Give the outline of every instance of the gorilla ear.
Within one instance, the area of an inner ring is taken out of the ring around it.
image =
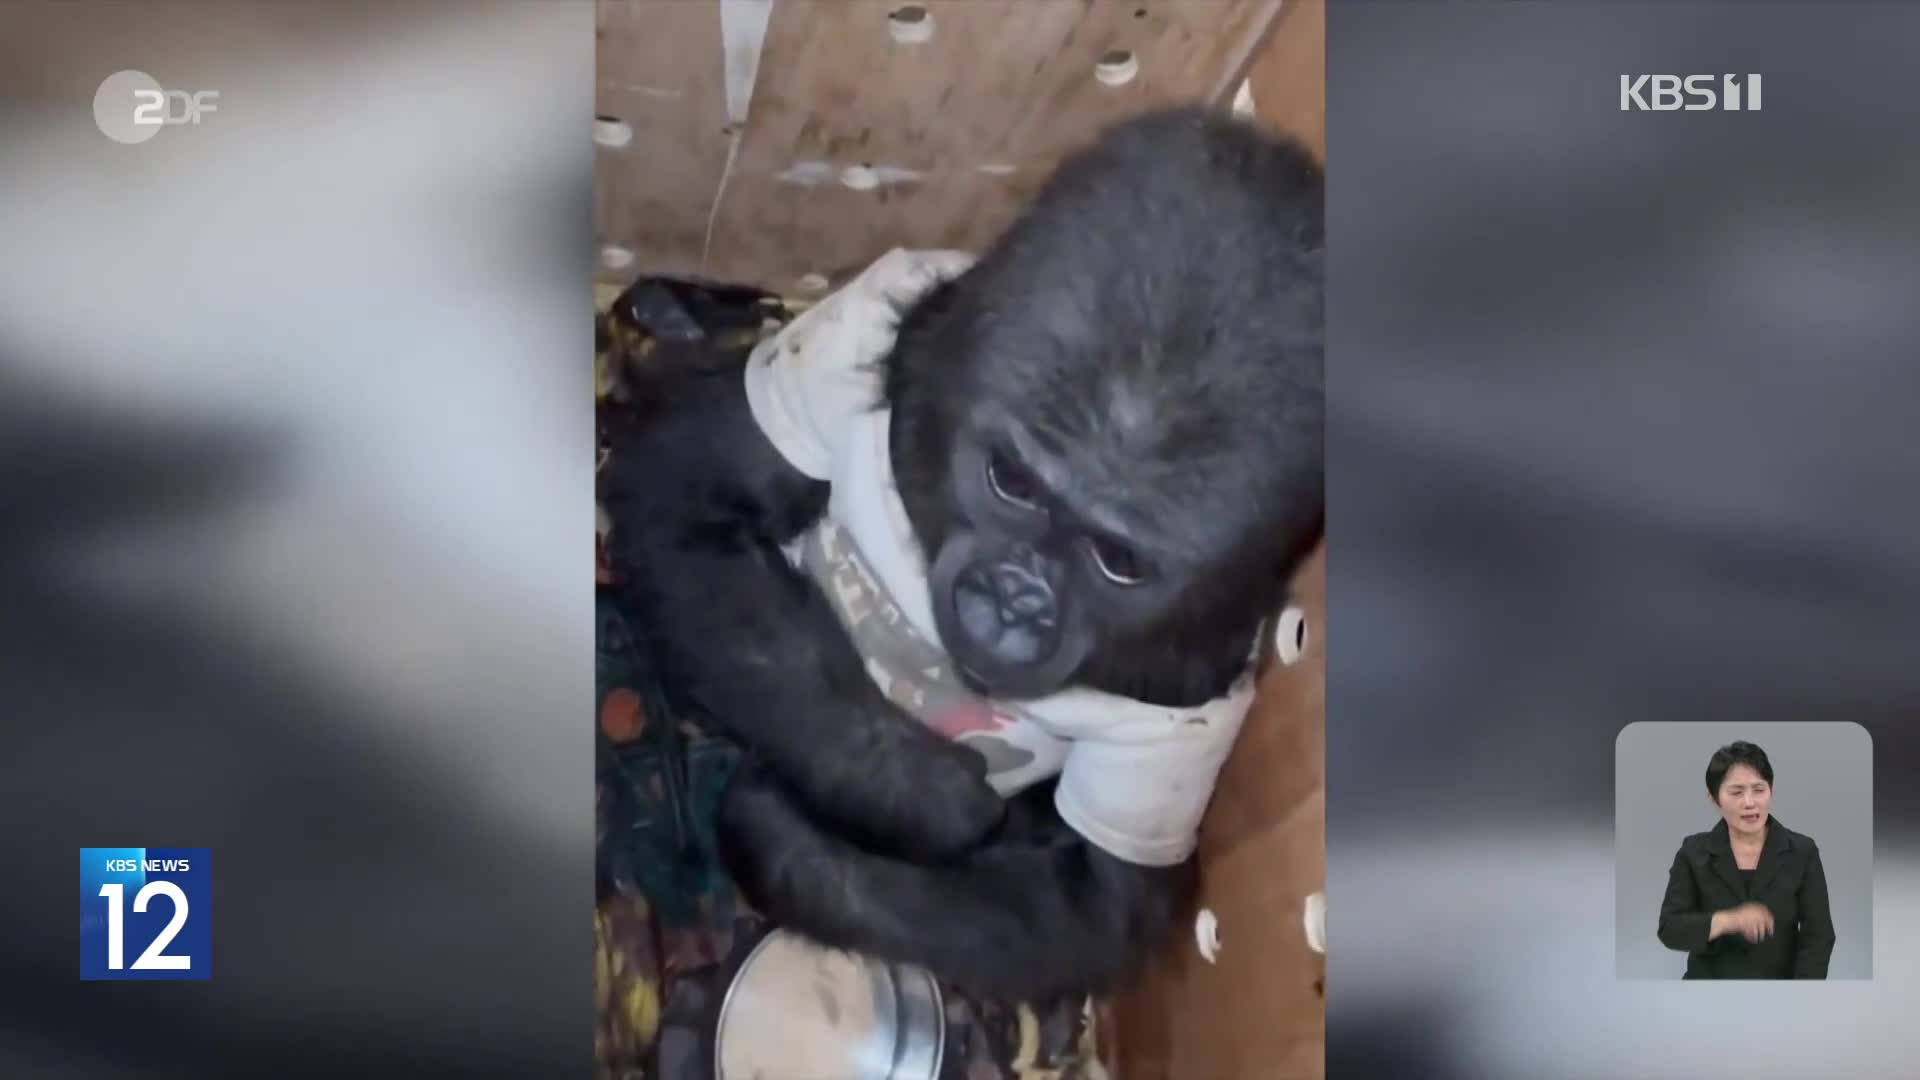
[[[1278,604],[1281,608],[1294,601],[1293,590],[1294,581],[1305,561],[1304,555],[1289,557],[1274,566],[1271,571]]]

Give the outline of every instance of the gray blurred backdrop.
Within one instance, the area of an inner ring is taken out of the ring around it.
[[[1747,1080],[1816,1076],[1909,1080],[1920,1071],[1920,786],[1910,782],[1920,748],[1920,178],[1920,5],[1862,3],[1334,3],[1329,4],[1328,713],[1329,1077],[1401,1076],[1435,1080],[1665,1080],[1735,1072]],[[1624,719],[1790,721],[1845,716],[1872,731],[1875,756],[1875,977],[1806,986],[1628,981],[1616,977],[1612,757]],[[1620,112],[1620,74],[1762,73],[1762,112]]]
[[[591,199],[594,9],[590,0],[343,2],[7,0],[0,23],[0,676],[0,809],[14,825],[0,847],[12,869],[0,912],[0,1077],[575,1076],[592,1062],[593,700]],[[127,842],[212,848],[213,978],[135,987],[77,981],[75,848]],[[219,91],[218,112],[133,146],[110,141],[95,124],[93,97],[104,77],[132,67],[171,88]]]
[[[1705,772],[1714,750],[1737,739],[1755,743],[1765,751],[1775,772],[1771,812],[1784,826],[1812,838],[1819,847],[1836,934],[1828,979],[1870,979],[1872,972],[1872,739],[1865,729],[1848,721],[1752,723],[1722,722],[1638,722],[1624,727],[1617,740],[1615,761],[1616,953],[1618,975],[1630,978],[1679,979],[1685,970],[1686,954],[1666,948],[1656,937],[1661,903],[1678,845],[1686,835],[1711,829],[1721,820],[1706,791]]]

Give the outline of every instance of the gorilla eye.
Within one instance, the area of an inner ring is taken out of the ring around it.
[[[1039,487],[1030,474],[997,452],[988,460],[987,477],[989,485],[996,495],[1005,501],[1024,507],[1035,507],[1039,500]]]
[[[1095,537],[1090,540],[1089,547],[1096,566],[1103,577],[1117,585],[1128,586],[1140,584],[1147,578],[1147,570],[1134,552],[1126,546],[1107,539]]]

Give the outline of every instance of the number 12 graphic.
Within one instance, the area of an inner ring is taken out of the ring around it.
[[[151,881],[139,890],[133,901],[134,912],[145,913],[152,897],[161,896],[170,899],[174,905],[172,918],[134,962],[133,969],[190,970],[191,956],[164,954],[166,947],[186,924],[189,916],[189,900],[179,887],[168,881]],[[107,966],[109,970],[121,970],[124,966],[124,938],[123,883],[109,883],[101,886],[100,895],[107,897]]]
[[[211,861],[209,849],[179,848],[80,848],[80,977],[85,980],[203,980],[211,977]]]

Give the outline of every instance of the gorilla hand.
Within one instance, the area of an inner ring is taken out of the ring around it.
[[[881,694],[824,597],[774,547],[817,516],[825,487],[790,470],[756,431],[735,371],[679,376],[657,389],[667,408],[610,423],[611,456],[601,479],[602,500],[616,521],[610,551],[642,613],[643,631],[665,681],[755,752],[819,816],[867,842],[915,858],[938,859],[965,850],[995,826],[1004,806],[985,778],[984,758],[919,724]]]
[[[821,826],[768,771],[751,762],[737,775],[720,810],[719,837],[728,873],[756,909],[780,925],[822,943],[897,962],[918,965],[973,992],[1005,1001],[1039,1002],[1060,994],[1108,991],[1140,968],[1151,944],[1162,938],[1194,888],[1193,864],[1156,869],[1128,864],[1082,841],[1048,809],[1048,787],[1034,788],[1010,802],[1008,822],[985,844],[941,865],[925,865],[872,852]]]

